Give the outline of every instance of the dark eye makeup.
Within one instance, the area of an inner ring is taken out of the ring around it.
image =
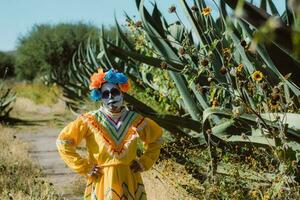
[[[120,95],[121,93],[117,88],[113,88],[110,90],[106,90],[102,92],[102,98],[104,99],[108,99],[109,98],[109,94],[111,94],[112,98],[113,97]]]

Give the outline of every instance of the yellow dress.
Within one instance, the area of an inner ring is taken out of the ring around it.
[[[110,117],[106,115],[100,110],[89,112],[81,115],[74,121],[69,124],[62,130],[57,139],[57,146],[60,156],[73,171],[86,176],[87,182],[84,198],[86,200],[143,200],[147,198],[140,172],[133,172],[129,166],[135,158],[140,163],[144,171],[149,169],[158,159],[162,142],[162,128],[152,120],[144,117],[135,112],[127,110],[119,119],[118,127]],[[87,159],[82,157],[76,152],[76,146],[85,138],[88,155]],[[102,170],[102,174],[96,178],[92,178],[86,174],[90,173],[94,165],[100,166]],[[144,153],[137,159],[137,141],[138,137],[142,140],[144,145]]]

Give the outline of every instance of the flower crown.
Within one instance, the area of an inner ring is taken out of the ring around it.
[[[123,92],[127,92],[130,88],[130,82],[128,78],[124,73],[118,72],[116,70],[110,69],[109,71],[105,72],[100,68],[99,68],[97,73],[94,73],[90,78],[90,83],[89,88],[91,91],[90,96],[93,101],[97,101],[101,99],[101,93],[99,89],[101,88],[102,84],[106,83],[107,82],[118,85],[119,89]]]

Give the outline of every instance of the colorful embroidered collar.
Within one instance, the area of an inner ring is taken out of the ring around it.
[[[124,156],[128,146],[134,138],[138,137],[136,130],[137,126],[138,126],[144,121],[144,117],[135,112],[127,110],[120,117],[119,121],[116,123],[99,109],[95,111],[82,115],[83,119],[94,133],[95,134],[99,134],[102,138],[107,148],[109,154],[115,157],[120,158]]]

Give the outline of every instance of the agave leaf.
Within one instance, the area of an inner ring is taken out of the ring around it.
[[[179,41],[180,42],[183,40],[184,28],[181,24],[179,25],[178,26],[175,22],[175,24],[170,25],[168,29],[168,30],[172,36],[175,40],[175,41]]]
[[[170,76],[175,83],[176,86],[184,103],[185,107],[190,114],[193,120],[199,120],[200,118],[200,111],[198,110],[198,106],[197,106],[192,98],[188,88],[187,87],[187,83],[183,77],[177,73],[176,72],[168,71]]]
[[[210,41],[205,40],[208,38],[204,38],[202,34],[200,33],[204,32],[204,31],[193,15],[186,2],[187,1],[182,0],[180,1],[181,3],[183,8],[186,15],[191,23],[193,30],[194,28],[194,33],[197,34],[198,38],[205,41],[205,43],[209,43]]]
[[[1,121],[5,121],[8,117],[13,107],[12,108],[12,103],[14,102],[16,98],[16,94],[13,92],[12,92],[11,88],[5,88],[3,83],[0,83],[0,117]]]
[[[88,37],[88,41],[86,45],[85,52],[86,52],[85,55],[84,59],[87,60],[87,61],[90,65],[92,63],[91,59],[89,55],[89,52],[88,47],[90,44],[89,38]]]
[[[220,1],[221,14],[225,19],[228,15],[226,8],[226,3],[222,1]]]
[[[106,41],[105,40],[104,32],[103,29],[104,31],[103,27],[101,32],[102,36],[100,40],[101,45],[101,49],[102,49],[104,53],[104,57],[105,57],[108,63],[109,67],[110,68],[114,68],[118,70],[118,71],[122,71],[122,69],[117,65],[113,59],[114,58],[110,55],[108,50],[107,49]]]
[[[267,12],[267,1],[265,0],[261,0],[260,3],[260,8]]]
[[[211,128],[214,137],[215,137],[216,141],[220,141],[220,140],[224,142],[228,140],[225,136],[225,138],[221,138],[222,135],[228,135],[228,132],[224,131],[225,130],[226,130],[230,127],[232,127],[232,121],[228,120],[229,119],[233,120],[232,119],[232,112],[228,109],[223,109],[219,108],[213,109],[214,108],[209,108],[203,111],[203,132],[206,138],[207,138],[207,130]],[[251,127],[251,125],[255,125],[257,120],[257,117],[249,114],[243,114],[238,117],[233,119],[236,121],[245,122],[247,123],[248,127]],[[300,132],[294,129],[288,127],[287,132],[287,137],[292,140],[299,142],[300,142]],[[220,124],[215,125],[211,126],[211,124],[209,121],[211,115],[216,115],[220,117],[224,117],[228,119],[226,120]],[[269,120],[265,119],[266,124],[272,127],[277,127],[277,125],[273,123]],[[241,132],[242,128],[247,130],[247,127],[235,127],[236,133],[237,133]],[[247,136],[249,139],[248,143],[249,142],[251,142],[251,139],[255,139],[255,137],[253,138]],[[248,142],[244,139],[239,140],[242,142]],[[229,136],[233,134],[231,130]],[[239,141],[238,140],[235,137],[235,141]]]
[[[300,131],[300,114],[294,113],[265,113],[261,114],[263,118],[264,118],[270,121],[274,121],[279,120],[289,125],[289,127],[297,131]],[[300,132],[299,133],[300,135]]]
[[[209,27],[207,23],[203,22],[206,20],[203,18],[199,18],[199,20],[195,19],[195,18],[191,10],[185,0],[180,0],[181,4],[187,17],[191,23],[192,27],[198,38],[202,43],[202,45],[210,45],[216,38],[210,35],[208,37],[205,33],[204,35],[207,26]],[[213,50],[214,58],[212,61],[212,66],[214,70],[216,78],[219,82],[226,82],[226,79],[219,72],[220,68],[223,66],[222,61],[222,55],[218,49],[219,48],[217,48]],[[213,18],[210,18],[211,22],[213,22]]]
[[[292,39],[292,33],[291,28],[286,26],[287,25],[280,21],[279,20],[279,24],[278,28],[275,28],[274,32],[276,36],[274,40],[272,42],[288,55],[298,62],[300,61],[295,58],[296,57],[292,57],[293,46]],[[271,16],[263,10],[247,2],[244,2],[243,12],[244,12],[242,19],[249,23],[253,26],[257,28],[263,26]],[[221,0],[227,3],[232,9],[236,9],[238,2],[238,0]],[[300,66],[296,64],[296,69],[297,67],[299,72]]]
[[[96,60],[94,53],[92,50],[90,43],[90,38],[89,38],[87,46],[88,56],[87,57],[91,59],[89,60],[91,60],[93,65],[96,67],[100,66],[99,65]]]
[[[115,18],[115,23],[117,28],[118,34],[119,36],[126,46],[128,48],[132,51],[133,51],[135,50],[133,46],[126,36],[125,35],[122,30],[119,24],[116,19],[116,15]]]
[[[275,15],[280,16],[279,12],[278,11],[278,10],[273,2],[273,0],[268,0],[268,3],[272,14]]]
[[[286,5],[285,13],[288,25],[292,26],[290,25],[294,24],[295,18],[295,14],[293,10],[292,9],[291,7],[290,9],[286,0],[285,6]]]
[[[108,49],[109,52],[113,55],[117,57],[121,58],[125,60],[129,57],[130,57],[138,61],[149,65],[154,67],[158,67],[160,68],[162,63],[165,62],[164,60],[148,56],[145,56],[135,52],[131,52],[124,49],[122,49],[116,46],[109,42],[110,46]],[[184,68],[184,65],[170,61],[166,61],[169,65],[173,66],[173,67],[169,69],[172,70],[179,72]]]
[[[166,36],[162,30],[156,29],[155,24],[147,11],[144,6],[144,1],[142,0],[140,6],[141,19],[143,23],[148,37],[153,45],[160,54],[165,58],[166,58],[166,61],[171,61],[175,63],[182,64],[183,64],[175,52],[176,52],[174,48],[167,42],[166,41]]]
[[[192,82],[190,85],[190,87],[192,90],[195,96],[200,104],[202,108],[201,110],[203,111],[205,109],[209,107],[208,103],[208,99],[206,98],[205,94],[202,94],[198,91],[197,91],[195,83]]]
[[[156,31],[157,29],[159,33],[161,30],[162,34],[160,35],[163,35],[165,25],[162,25],[165,23],[162,23],[162,19],[161,21],[162,16],[157,6],[156,2],[154,2],[153,4],[152,2],[153,8],[152,17],[154,23],[155,21],[156,27],[155,25]]]
[[[193,120],[185,117],[181,117],[169,115],[161,115],[159,114],[154,110],[153,109],[142,102],[138,100],[132,96],[126,93],[124,95],[125,100],[130,103],[137,112],[141,113],[145,116],[151,118],[159,123],[159,124],[163,122],[166,124],[174,126],[174,124],[175,124],[180,127],[185,128],[199,132],[200,132],[201,128],[201,125],[199,121]],[[180,123],[177,122],[181,121],[180,122]]]

